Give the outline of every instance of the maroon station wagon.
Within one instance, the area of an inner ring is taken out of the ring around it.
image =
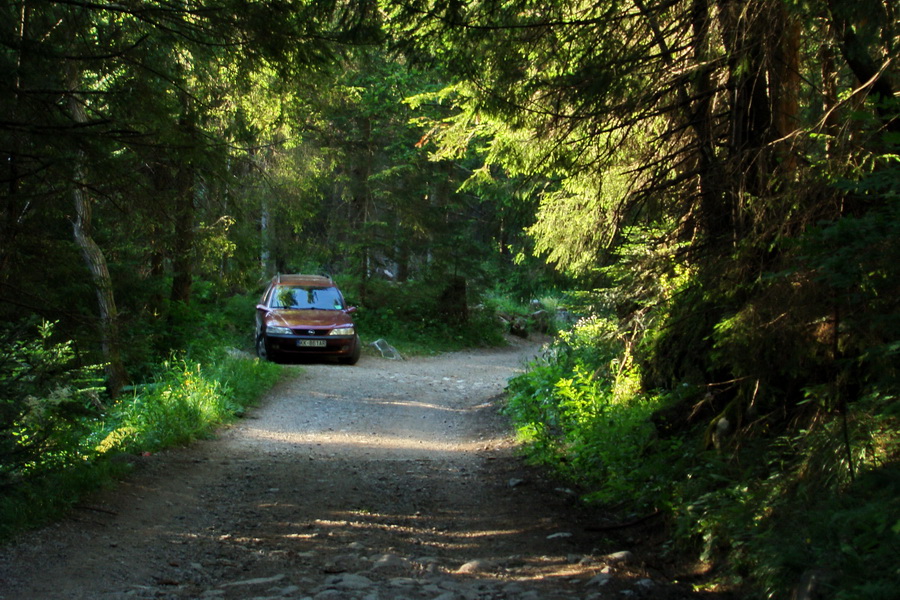
[[[360,356],[360,341],[351,315],[357,309],[347,306],[339,289],[330,278],[324,276],[295,274],[291,275],[279,275],[273,278],[266,288],[256,309],[256,350],[261,358],[274,361],[280,358],[307,356],[335,357],[341,362],[352,365],[358,361]]]

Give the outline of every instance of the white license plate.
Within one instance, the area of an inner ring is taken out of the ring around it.
[[[326,340],[302,339],[297,341],[297,346],[302,347],[326,347]]]

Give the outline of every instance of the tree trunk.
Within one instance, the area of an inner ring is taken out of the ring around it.
[[[107,383],[110,395],[116,397],[127,380],[127,374],[121,359],[119,334],[117,320],[118,318],[112,283],[104,255],[92,237],[92,207],[90,199],[83,189],[84,169],[84,151],[78,150],[75,157],[71,193],[75,211],[73,226],[74,239],[82,254],[83,259],[91,274],[98,303],[100,323],[101,346],[106,364]],[[69,64],[67,76],[69,90],[68,107],[71,118],[77,123],[87,123],[87,117],[77,92],[79,76],[75,68]]]
[[[172,263],[173,267],[173,279],[170,299],[174,302],[188,303],[191,298],[194,256],[193,257],[195,233],[194,228],[195,204],[195,171],[191,156],[196,129],[196,116],[190,99],[186,93],[183,103],[183,113],[179,126],[187,147],[187,156],[182,157],[181,163],[177,168],[175,186],[175,225]]]
[[[769,0],[758,2],[747,0],[719,0],[721,26],[724,44],[729,58],[729,77],[728,86],[731,93],[730,121],[731,129],[729,144],[736,169],[734,175],[737,181],[743,181],[735,190],[739,195],[748,194],[757,196],[761,193],[766,177],[765,143],[769,141],[772,119],[766,68],[769,49],[768,28],[774,25],[768,18],[771,12]]]
[[[823,43],[820,47],[819,58],[821,65],[822,89],[822,109],[824,116],[823,126],[826,136],[826,154],[831,159],[835,146],[835,142],[840,132],[840,116],[837,109],[839,101],[838,92],[838,74],[836,66],[836,59],[831,44]],[[829,34],[833,34],[831,25],[826,25],[825,29]]]
[[[22,134],[16,131],[10,131],[10,149],[1,156],[7,167],[6,179],[7,183],[7,193],[0,222],[0,281],[4,276],[7,266],[10,262],[16,236],[20,210],[18,198],[20,174],[18,165],[22,155]],[[29,45],[24,43],[27,29],[29,11],[27,2],[23,1],[20,7],[17,26],[18,47],[15,58],[16,62],[15,73],[13,80],[13,101],[9,117],[10,123],[17,123],[20,119],[19,111],[22,104],[22,85],[21,74],[26,63],[25,53]]]
[[[368,226],[370,219],[371,191],[369,180],[372,170],[372,119],[367,117],[361,117],[359,123],[360,137],[359,152],[356,160],[358,161],[353,171],[354,176],[353,189],[353,202],[355,215],[351,222],[357,223],[358,229],[364,233],[360,238],[362,242],[358,249],[358,266],[360,274],[359,285],[359,298],[361,303],[365,304],[367,299],[368,285],[371,273],[371,232]]]
[[[799,99],[801,86],[800,63],[800,48],[801,30],[799,21],[782,5],[777,5],[774,9],[773,24],[775,31],[770,69],[770,88],[773,100],[772,105],[774,133],[775,138],[782,141],[776,149],[778,162],[777,167],[785,179],[789,180],[795,177],[797,166],[797,156],[793,149],[792,133],[799,128]]]
[[[699,179],[699,194],[698,211],[691,210],[690,224],[685,233],[692,237],[698,232],[705,240],[708,256],[717,256],[716,248],[733,241],[733,211],[728,201],[725,171],[721,161],[716,154],[715,121],[712,113],[713,99],[713,83],[711,67],[706,66],[699,70],[693,88],[683,81],[675,90],[682,107],[682,116],[696,136],[697,146],[696,166]],[[708,63],[711,17],[710,0],[693,0],[690,11],[691,39],[694,63],[704,65]],[[635,4],[646,20],[666,66],[674,70],[679,68],[677,56],[672,52],[659,24],[659,19],[647,6],[644,0],[635,0]]]
[[[706,66],[699,71],[692,95],[694,99],[692,109],[689,116],[697,140],[698,154],[697,160],[699,177],[699,228],[714,247],[720,246],[717,240],[731,241],[731,212],[726,202],[723,168],[716,154],[715,124],[712,110],[714,97],[712,71],[711,67]],[[691,12],[692,42],[695,64],[705,65],[709,63],[710,31],[711,18],[709,0],[694,0]]]
[[[260,251],[259,260],[262,279],[267,279],[270,275],[269,267],[271,260],[269,223],[270,217],[269,201],[266,194],[261,194],[260,219]]]
[[[175,232],[172,263],[173,267],[173,278],[171,294],[171,301],[176,302],[188,303],[191,298],[193,275],[194,207],[193,186],[191,182],[193,175],[191,168],[186,166],[181,168],[177,178],[177,183],[175,215]]]

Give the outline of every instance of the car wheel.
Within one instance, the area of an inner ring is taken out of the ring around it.
[[[256,352],[259,358],[263,360],[275,362],[274,353],[268,351],[266,347],[265,338],[263,335],[258,335],[256,341]]]
[[[361,345],[358,335],[354,340],[353,350],[350,355],[346,357],[341,359],[341,363],[348,365],[355,365],[359,361],[361,353]]]

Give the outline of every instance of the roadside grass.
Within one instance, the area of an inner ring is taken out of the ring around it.
[[[100,455],[124,452],[134,454],[157,451],[164,448],[187,443],[207,436],[218,426],[229,422],[237,417],[277,380],[280,368],[276,365],[219,351],[201,363],[182,358],[164,362],[154,382],[137,391],[126,401],[120,401],[93,430],[90,439],[92,449]]]
[[[130,460],[121,460],[122,456],[150,453],[212,435],[217,427],[235,420],[280,378],[281,367],[221,345],[213,345],[206,339],[203,352],[189,351],[177,353],[157,367],[149,381],[129,389],[113,403],[96,395],[96,378],[64,378],[66,368],[79,373],[84,370],[69,366],[73,357],[60,355],[61,344],[47,346],[42,353],[26,353],[20,348],[7,348],[6,363],[27,364],[30,370],[44,370],[55,373],[58,383],[22,398],[17,414],[10,411],[11,426],[6,428],[6,438],[13,441],[5,446],[0,467],[0,539],[6,541],[22,531],[52,522],[76,505],[86,494],[111,486],[129,471]],[[93,393],[90,399],[79,393],[79,384]],[[27,455],[18,451],[29,448]]]

